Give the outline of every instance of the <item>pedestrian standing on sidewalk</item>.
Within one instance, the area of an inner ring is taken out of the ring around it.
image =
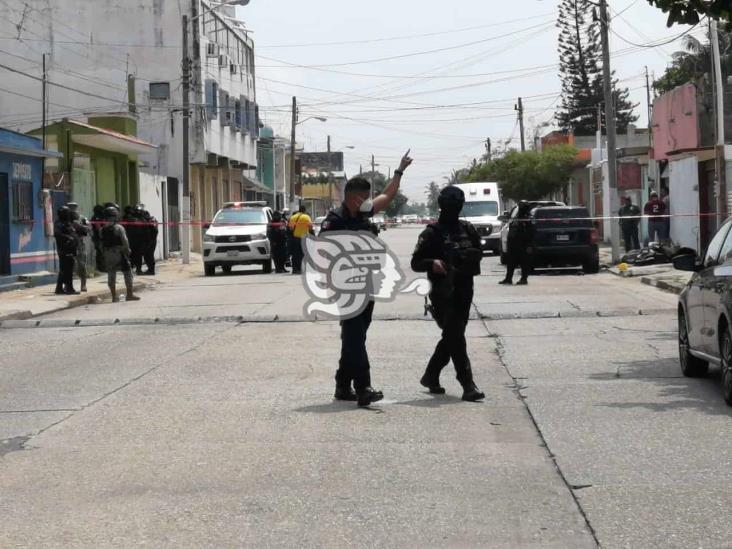
[[[631,251],[640,249],[639,235],[638,231],[639,227],[641,212],[639,207],[633,204],[630,196],[623,197],[623,206],[619,209],[620,226],[624,241],[626,253]]]
[[[287,238],[288,240],[287,223],[282,218],[281,212],[274,212],[270,224],[268,225],[267,236],[270,242],[271,253],[275,266],[275,273],[287,273],[286,265],[287,253]]]
[[[75,290],[73,284],[73,279],[74,263],[78,247],[78,236],[72,225],[72,217],[71,212],[67,206],[61,206],[57,212],[57,220],[54,226],[54,233],[59,261],[59,270],[55,292],[57,295],[77,295],[80,293]]]
[[[130,252],[130,245],[124,228],[117,223],[118,217],[118,209],[110,207],[105,210],[106,224],[101,230],[101,238],[104,255],[104,262],[107,270],[108,284],[113,302],[120,302],[116,290],[116,275],[118,270],[123,272],[127,292],[126,301],[139,301],[139,297],[134,295],[133,286],[133,278],[129,256]]]
[[[292,274],[301,274],[301,269],[303,257],[302,240],[309,234],[313,233],[311,217],[306,212],[306,206],[302,205],[297,213],[293,214],[289,221],[289,227],[291,235]]]
[[[341,354],[335,378],[336,387],[334,396],[335,400],[358,401],[358,406],[365,407],[384,398],[383,393],[374,389],[371,385],[370,365],[366,345],[367,333],[371,323],[375,303],[371,300],[360,315],[341,321]],[[412,164],[408,150],[383,193],[371,200],[371,184],[367,179],[357,176],[348,181],[344,190],[344,200],[341,206],[329,212],[321,227],[321,232],[334,231],[370,231],[370,219],[375,213],[385,210],[397,196],[404,171]]]
[[[665,220],[664,216],[666,212],[664,203],[660,200],[656,191],[650,192],[650,200],[644,205],[644,215],[648,216],[648,236],[647,243],[654,241],[658,242],[665,239]]]
[[[531,236],[531,227],[529,223],[530,206],[526,201],[522,201],[517,205],[518,210],[515,218],[510,220],[507,238],[507,242],[506,265],[507,269],[505,278],[498,283],[502,285],[511,285],[516,267],[520,267],[521,271],[521,277],[516,285],[524,285],[528,284],[528,277],[532,269],[530,252]]]
[[[480,274],[480,263],[482,258],[481,239],[473,225],[459,217],[465,201],[465,194],[459,187],[449,186],[442,190],[438,198],[440,213],[437,223],[429,225],[421,234],[411,260],[411,267],[416,272],[427,272],[432,288],[430,293],[431,311],[433,317],[442,331],[442,335],[420,381],[432,394],[444,394],[445,390],[440,384],[439,375],[452,358],[458,381],[463,389],[462,400],[474,402],[485,398],[485,394],[478,389],[474,381],[471,364],[467,352],[465,335],[473,299],[474,277]]]
[[[77,252],[75,258],[75,269],[80,281],[80,292],[87,292],[87,280],[88,276],[87,255],[87,240],[91,232],[91,228],[88,219],[79,213],[79,203],[71,202],[66,205],[71,212],[72,220],[72,225],[77,236]]]

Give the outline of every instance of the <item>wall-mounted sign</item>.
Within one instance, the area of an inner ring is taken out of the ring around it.
[[[20,163],[12,163],[12,179],[18,181],[32,181],[32,168],[30,164]]]

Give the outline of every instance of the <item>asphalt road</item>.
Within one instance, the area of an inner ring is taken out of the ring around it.
[[[380,304],[368,339],[375,384],[386,392],[386,400],[369,410],[331,401],[333,371],[339,348],[337,323],[301,320],[305,296],[298,277],[242,269],[230,275],[179,281],[142,294],[142,302],[88,306],[44,317],[39,326],[0,330],[0,536],[0,546],[40,547],[167,546],[337,547],[374,545],[407,547],[730,547],[730,413],[721,398],[717,371],[696,381],[681,377],[676,358],[675,296],[605,273],[586,277],[569,271],[534,276],[526,288],[497,286],[503,271],[496,258],[488,257],[476,286],[475,313],[469,331],[469,347],[478,384],[489,396],[484,404],[463,404],[453,372],[445,370],[446,397],[430,397],[417,383],[439,331],[423,317],[422,299],[401,294],[394,303]],[[419,231],[402,227],[383,234],[405,265]]]

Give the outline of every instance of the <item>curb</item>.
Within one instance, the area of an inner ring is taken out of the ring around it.
[[[4,314],[0,314],[0,322],[18,320],[27,320],[65,310],[92,304],[96,304],[98,300],[103,299],[110,298],[112,293],[108,290],[99,290],[85,295],[75,296],[68,301],[58,303],[58,306],[35,314],[29,310],[22,310]],[[133,284],[134,291],[141,291],[162,283],[154,281],[152,282],[137,282]]]
[[[679,295],[685,286],[686,285],[680,285],[677,283],[673,283],[667,282],[663,280],[655,279],[648,277],[641,277],[641,283],[654,287],[667,292]]]

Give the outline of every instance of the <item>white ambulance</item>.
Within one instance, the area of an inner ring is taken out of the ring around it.
[[[460,217],[465,219],[474,225],[481,238],[481,244],[484,251],[490,251],[496,254],[500,253],[500,231],[502,223],[498,218],[503,211],[499,188],[498,184],[493,182],[459,183],[455,186],[463,190],[465,197],[465,203]]]

